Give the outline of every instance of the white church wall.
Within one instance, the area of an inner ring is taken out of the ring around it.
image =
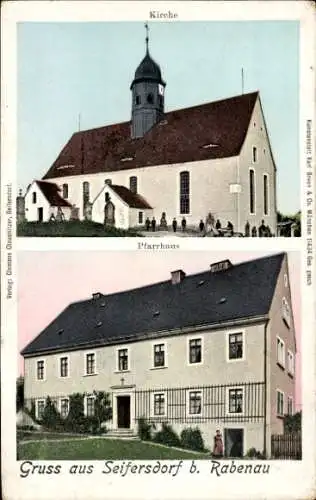
[[[241,214],[245,214],[245,218],[241,217],[241,230],[244,231],[244,225],[248,219],[251,227],[253,226],[260,227],[262,219],[269,226],[273,234],[276,234],[276,175],[266,129],[259,99],[258,99],[255,105],[246,139],[242,148],[240,158],[240,176],[241,184],[245,187],[240,194],[240,210]],[[250,213],[250,191],[249,172],[252,168],[255,173],[255,210],[253,214]],[[264,214],[264,199],[263,176],[267,174],[269,188],[268,189],[268,213]],[[257,147],[257,161],[253,163],[253,147]]]
[[[48,221],[50,217],[51,212],[50,211],[50,206],[47,200],[38,186],[35,181],[33,182],[27,192],[25,198],[25,214],[28,221],[39,221],[38,212],[38,208],[43,208],[43,221]],[[36,201],[37,202],[33,203],[33,193],[36,193]]]

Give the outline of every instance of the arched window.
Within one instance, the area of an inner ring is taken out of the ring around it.
[[[106,179],[105,182],[105,184],[110,185],[112,184],[112,180],[110,179]]]
[[[89,182],[85,181],[83,184],[83,206],[85,207],[88,202],[89,202],[90,198],[90,189]]]
[[[254,214],[255,212],[255,174],[253,169],[250,169],[249,174],[249,181],[250,197],[249,201],[250,205],[250,214]]]
[[[264,174],[263,179],[263,186],[264,204],[264,215],[268,215],[268,204],[269,196],[268,175],[266,174]]]
[[[190,175],[188,171],[185,171],[180,173],[180,214],[189,214],[190,212]]]
[[[65,199],[69,198],[68,197],[68,183],[67,185],[66,183],[62,185],[62,197]]]
[[[130,190],[132,193],[137,194],[137,177],[135,176],[131,176],[129,180]]]
[[[136,95],[135,100],[136,105],[142,104],[141,103],[141,97],[138,95]]]
[[[154,97],[152,93],[149,93],[147,96],[147,101],[149,104],[153,104],[154,100]]]

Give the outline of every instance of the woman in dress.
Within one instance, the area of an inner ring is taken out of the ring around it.
[[[217,458],[219,458],[223,457],[223,444],[222,435],[219,429],[217,429],[214,437],[214,441],[213,456]]]

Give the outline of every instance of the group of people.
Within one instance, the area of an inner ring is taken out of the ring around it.
[[[264,220],[262,220],[258,230],[256,226],[253,226],[250,232],[250,226],[249,221],[246,222],[245,229],[245,236],[247,237],[251,236],[252,237],[258,237],[256,236],[263,237],[271,237],[272,235],[271,230],[269,226],[265,224]]]

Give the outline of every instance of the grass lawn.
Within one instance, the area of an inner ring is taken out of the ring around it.
[[[124,230],[115,228],[107,228],[102,224],[89,221],[69,221],[67,222],[24,222],[17,225],[17,236],[36,237],[123,237],[127,236],[131,237],[140,236],[135,229]]]
[[[163,459],[171,460],[176,459],[203,459],[210,457],[206,455],[172,449],[167,447],[156,446],[152,444],[138,441],[119,440],[104,438],[106,439],[85,439],[75,438],[72,440],[68,438],[63,441],[41,440],[34,442],[18,444],[17,449],[18,460],[106,460],[111,459],[115,460],[134,459],[144,460]]]

